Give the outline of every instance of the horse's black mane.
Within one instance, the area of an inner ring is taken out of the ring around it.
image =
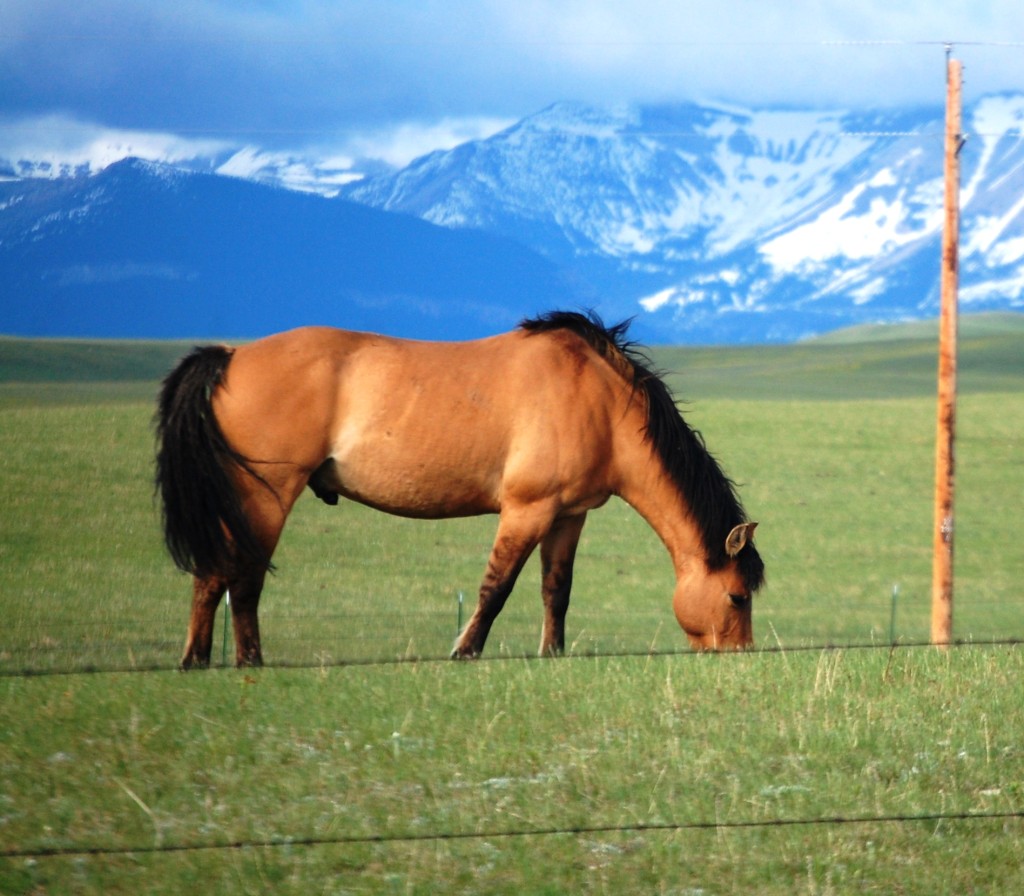
[[[582,337],[605,359],[614,362],[614,353],[624,358],[632,369],[632,386],[646,398],[648,411],[646,436],[661,459],[669,476],[679,489],[701,534],[710,568],[719,570],[731,560],[726,551],[726,539],[732,528],[748,520],[732,481],[726,477],[714,457],[709,453],[699,432],[690,428],[680,414],[674,397],[660,374],[651,368],[652,362],[638,344],[626,338],[631,320],[607,327],[594,312],[584,313],[556,311],[520,322],[520,328],[532,333],[568,329]],[[738,555],[741,574],[749,591],[754,592],[764,582],[763,562],[750,542]]]

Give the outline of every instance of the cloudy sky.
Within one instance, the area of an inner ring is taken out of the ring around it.
[[[309,151],[340,158],[376,157],[398,165],[425,151],[491,132],[557,101],[634,102],[709,100],[745,105],[776,104],[837,108],[943,103],[944,42],[951,41],[965,66],[965,96],[1024,88],[1024,9],[1018,0],[706,0],[218,0],[0,0],[0,156],[51,149],[117,155],[128,143],[141,155],[183,156],[224,145]]]

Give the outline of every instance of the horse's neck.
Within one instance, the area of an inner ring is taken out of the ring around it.
[[[631,448],[626,459],[620,462],[620,481],[619,496],[637,511],[660,537],[670,554],[677,573],[694,557],[705,553],[699,531],[678,488],[665,471],[660,459],[656,457],[648,444],[644,442]]]

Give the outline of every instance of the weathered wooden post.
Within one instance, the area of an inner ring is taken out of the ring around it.
[[[959,174],[959,155],[963,142],[961,131],[961,97],[962,67],[960,62],[952,58],[947,48],[947,93],[944,172],[945,188],[940,301],[937,422],[931,638],[933,645],[948,646],[952,640],[953,592],[955,445],[958,300]]]

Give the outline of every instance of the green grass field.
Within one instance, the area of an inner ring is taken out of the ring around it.
[[[460,591],[469,613],[493,536],[493,518],[424,524],[304,497],[289,522],[261,608],[266,670],[174,673],[188,617],[188,583],[163,553],[152,489],[152,412],[157,380],[188,345],[0,341],[0,893],[178,892],[205,886],[224,892],[429,893],[1018,892],[1024,843],[1024,658],[1019,647],[984,643],[1024,638],[1023,546],[1014,534],[1024,482],[1024,331],[1013,317],[963,320],[958,435],[955,637],[976,646],[888,649],[929,637],[935,342],[913,330],[849,333],[825,342],[746,349],[657,349],[653,355],[755,517],[770,582],[754,604],[757,651],[737,657],[689,654],[671,611],[672,571],[662,545],[631,510],[617,501],[591,515],[581,543],[564,660],[532,661],[541,626],[536,563],[527,567],[478,664],[442,663],[458,628]]]

